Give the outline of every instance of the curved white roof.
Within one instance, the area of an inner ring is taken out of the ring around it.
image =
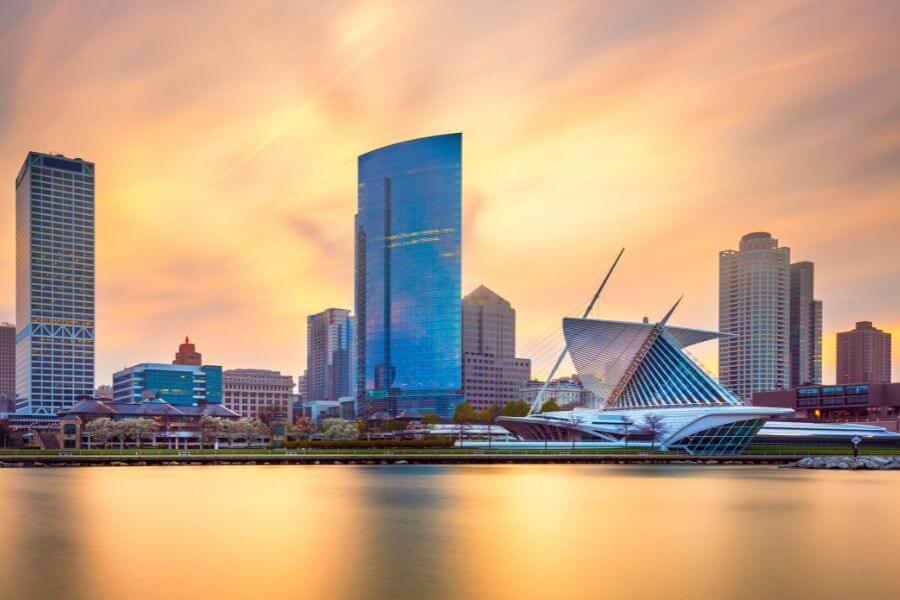
[[[618,406],[629,408],[660,406],[679,406],[725,404],[739,404],[738,400],[682,351],[684,347],[720,337],[720,333],[679,327],[670,327],[660,323],[641,323],[605,320],[566,318],[562,323],[568,351],[586,389],[592,391],[607,407]]]

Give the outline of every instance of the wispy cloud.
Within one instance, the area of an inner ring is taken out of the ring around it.
[[[598,310],[616,319],[660,314],[680,292],[687,293],[676,319],[700,327],[716,327],[717,254],[749,230],[770,229],[798,258],[816,261],[818,294],[825,302],[826,376],[832,373],[833,332],[863,318],[896,328],[900,279],[897,199],[900,195],[900,35],[900,4],[893,2],[566,2],[423,2],[404,5],[378,0],[358,2],[125,2],[59,3],[0,1],[0,172],[11,183],[28,149],[52,150],[93,160],[98,164],[97,208],[99,380],[128,361],[165,358],[188,332],[208,358],[232,366],[274,367],[296,375],[305,363],[305,315],[329,306],[352,306],[356,155],[398,140],[445,131],[464,131],[464,277],[467,286],[484,283],[510,299],[518,311],[521,346],[526,346],[590,293],[618,246],[630,248]],[[0,257],[0,320],[14,317],[14,251],[10,243]],[[13,240],[14,212],[10,200],[0,212],[0,239]]]

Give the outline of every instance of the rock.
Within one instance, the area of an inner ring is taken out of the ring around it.
[[[394,462],[395,465],[404,465],[409,464],[408,461],[404,460],[399,460]]]
[[[30,464],[33,467],[46,467],[48,466],[44,463],[40,462],[35,462]]]
[[[109,466],[117,466],[115,467],[124,466],[128,466],[128,463],[120,461],[112,461]]]

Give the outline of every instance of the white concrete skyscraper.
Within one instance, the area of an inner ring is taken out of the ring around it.
[[[778,246],[778,241],[767,232],[755,232],[742,236],[739,249],[720,251],[719,304],[719,330],[729,336],[719,340],[719,380],[746,403],[751,401],[753,392],[784,389],[790,386],[790,248]]]
[[[72,406],[79,396],[94,394],[94,306],[95,290],[94,207],[94,164],[80,159],[70,159],[63,156],[29,152],[16,180],[16,412],[37,415],[54,416],[63,409]]]

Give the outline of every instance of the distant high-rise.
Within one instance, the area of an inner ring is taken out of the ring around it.
[[[10,412],[15,410],[15,326],[8,323],[0,323],[0,412]]]
[[[27,414],[52,416],[73,405],[79,396],[91,396],[94,390],[94,320],[95,278],[94,219],[95,172],[93,162],[30,151],[16,179],[16,381],[17,411]]]
[[[791,387],[821,383],[822,375],[821,369],[822,351],[822,302],[814,299],[814,264],[807,261],[790,264],[790,329]]]
[[[891,383],[891,334],[874,327],[871,321],[856,322],[855,330],[837,333],[837,354],[836,383],[841,384],[864,383]]]
[[[786,389],[790,383],[790,248],[778,246],[778,242],[769,233],[755,232],[742,237],[738,251],[728,250],[720,252],[719,311],[719,331],[732,335],[719,340],[719,380],[745,402],[751,403],[753,392]]]
[[[324,400],[336,401],[340,398],[350,396],[354,393],[355,353],[354,332],[356,328],[355,318],[351,317],[348,309],[330,308],[322,312],[307,317],[307,365],[304,402]]]
[[[466,400],[479,410],[495,404],[501,406],[520,397],[519,390],[530,378],[530,360],[515,357],[515,346],[516,312],[507,301],[483,285],[462,299],[462,346],[463,358],[462,367],[463,389]]]
[[[189,342],[189,336],[185,336],[185,342],[179,345],[179,350],[176,352],[173,364],[198,366],[202,365],[202,354],[196,351],[195,344]]]
[[[462,135],[457,133],[402,142],[362,154],[358,160],[358,212],[356,216],[356,314],[358,321],[358,354],[357,395],[362,416],[381,409],[394,414],[407,410],[450,416],[462,398],[461,365],[461,166]]]

